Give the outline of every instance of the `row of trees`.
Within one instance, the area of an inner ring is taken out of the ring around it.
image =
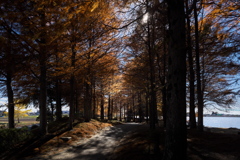
[[[110,92],[109,84],[111,83],[112,75],[117,74],[119,61],[117,57],[120,39],[117,38],[119,34],[117,30],[113,30],[108,26],[118,26],[121,19],[117,19],[114,13],[114,3],[109,1],[88,1],[84,2],[63,0],[59,1],[27,1],[11,1],[1,2],[1,16],[0,23],[1,31],[0,35],[1,53],[0,57],[1,65],[0,72],[2,93],[8,97],[9,128],[14,128],[14,99],[21,99],[22,103],[31,103],[40,108],[40,125],[42,133],[46,133],[48,108],[56,108],[56,117],[58,121],[62,116],[62,106],[68,104],[70,109],[69,127],[72,128],[72,124],[76,113],[82,114],[87,122],[96,114],[96,108],[97,96],[100,97]]]
[[[186,29],[187,73],[187,102],[190,114],[191,127],[196,128],[195,106],[202,106],[197,110],[201,112],[203,106],[209,106],[229,108],[234,102],[236,91],[231,85],[238,81],[233,77],[238,73],[237,54],[239,51],[238,41],[236,36],[238,32],[236,23],[237,19],[232,19],[226,22],[233,26],[229,29],[221,26],[211,15],[216,12],[214,6],[209,2],[192,2],[185,1],[185,8],[187,16],[186,21]],[[166,85],[167,87],[167,77],[169,58],[168,60],[169,45],[169,21],[167,16],[167,4],[156,1],[145,1],[141,3],[137,2],[138,8],[133,11],[136,17],[148,17],[146,22],[141,18],[136,21],[134,29],[132,29],[132,34],[127,43],[128,50],[125,58],[130,60],[126,66],[126,73],[125,77],[126,83],[135,85],[130,86],[136,91],[141,92],[150,97],[153,108],[153,113],[156,113],[156,108],[161,111],[164,118],[166,118],[167,94]],[[236,9],[233,2],[232,6],[233,13],[237,16]],[[209,13],[204,13],[208,9]],[[232,17],[223,17],[227,19]],[[203,126],[201,121],[199,125]],[[226,19],[221,20],[225,22]],[[228,7],[227,3],[225,7]]]
[[[158,113],[163,116],[164,124],[166,128],[166,138],[164,159],[186,159],[186,104],[189,109],[190,121],[190,127],[195,128],[198,126],[199,131],[203,131],[203,108],[209,106],[221,109],[221,107],[226,109],[233,105],[237,93],[237,89],[233,87],[238,80],[234,77],[238,72],[239,66],[237,62],[239,50],[239,17],[237,1],[190,1],[186,0],[178,1],[171,0],[163,1],[146,0],[144,1],[131,1],[131,5],[135,4],[131,11],[136,20],[134,28],[131,28],[132,33],[127,43],[128,50],[126,58],[128,62],[125,69],[125,81],[128,85],[129,89],[133,90],[133,94],[138,93],[145,96],[144,100],[147,104],[143,108],[143,113],[150,114],[150,128],[154,128],[157,121]],[[196,108],[197,106],[198,124],[196,124]]]

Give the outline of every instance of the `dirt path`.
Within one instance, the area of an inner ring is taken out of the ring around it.
[[[130,132],[142,126],[141,124],[135,123],[125,123],[127,124],[123,124],[107,128],[103,130],[99,133],[91,137],[91,138],[75,142],[70,147],[64,148],[54,148],[50,151],[32,158],[25,158],[25,160],[70,160],[68,159],[77,160],[106,160],[107,158],[111,153],[114,149],[114,148],[118,146],[120,140],[126,135]]]

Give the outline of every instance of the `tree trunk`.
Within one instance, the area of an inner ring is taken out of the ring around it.
[[[42,53],[40,65],[41,66],[40,69],[40,97],[39,101],[40,113],[40,126],[41,132],[43,135],[47,133],[47,107],[46,103],[47,97],[47,89],[46,72],[46,64],[45,59],[46,59]]]
[[[134,93],[132,96],[132,109],[133,113],[132,111],[133,115],[133,120],[135,123],[135,112],[136,114],[135,109],[134,97]]]
[[[93,97],[92,95],[93,99],[93,115],[92,115],[94,120],[95,118],[96,120],[96,91],[95,82],[95,78],[93,81],[93,95],[92,93]]]
[[[142,101],[142,94],[140,93],[138,93],[138,106],[139,120],[140,124],[143,120],[144,115],[143,117]]]
[[[56,82],[56,120],[58,121],[62,119],[62,113],[61,98],[61,90],[59,82],[60,84],[60,80],[57,79]]]
[[[189,104],[190,112],[190,118],[189,120],[191,129],[192,128],[196,128],[195,104],[195,86],[194,81],[195,83],[195,76],[193,63],[192,46],[191,32],[190,19],[189,15],[187,15],[187,45],[188,56],[189,72],[189,76],[190,94],[190,100]],[[188,0],[186,0],[186,9],[188,12]]]
[[[146,93],[145,100],[146,112],[146,116],[145,114],[146,118],[146,121],[148,124],[149,120],[149,99],[148,101],[149,98],[148,93]]]
[[[165,141],[164,160],[179,160],[179,159],[183,160],[187,159],[187,143],[186,138],[187,140],[186,133],[186,58],[185,35],[185,21],[184,4],[184,0],[167,0],[168,5],[169,33],[169,47],[168,70],[168,74],[167,78],[168,82],[167,88],[168,106],[167,115],[166,134]]]
[[[109,94],[108,101],[108,120],[111,120],[111,96]]]
[[[74,103],[75,97],[74,99],[75,93],[74,95],[75,90],[74,86],[75,86],[74,82],[75,83],[74,73],[72,73],[70,79],[70,104],[69,108],[70,106],[69,111],[69,128],[70,130],[73,129],[74,115]]]
[[[90,85],[86,82],[85,81],[85,86],[86,92],[85,90],[85,95],[84,102],[85,100],[84,107],[84,112],[85,122],[89,122],[91,120],[92,110],[92,106],[91,108],[92,102],[91,93],[91,89]]]
[[[199,36],[198,23],[198,19],[196,3],[195,1],[194,6],[194,11],[195,27],[195,45],[196,51],[195,49],[196,55],[196,63],[197,85],[197,90],[198,106],[198,129],[199,131],[203,131],[203,101],[202,86],[201,82],[200,63],[199,46]]]
[[[124,104],[123,108],[124,106],[123,110],[124,109],[123,113],[124,115],[123,114],[124,122],[126,122],[126,110],[127,104]]]
[[[14,99],[12,86],[11,82],[12,84],[12,78],[11,73],[7,73],[7,82],[6,80],[7,89],[8,105],[8,127],[10,128],[14,128],[15,124],[14,126]]]
[[[7,61],[6,72],[7,72],[6,79],[7,96],[8,98],[8,126],[9,128],[13,128],[15,127],[14,120],[14,96],[13,92],[12,83],[13,74],[14,64],[16,62],[13,62],[12,53],[13,52],[12,47],[11,34],[12,36],[11,30],[8,30],[7,35],[8,33],[8,44],[7,49],[6,56],[8,63]]]
[[[162,106],[163,117],[164,127],[166,127],[167,108],[168,108],[167,103],[167,93],[166,74],[167,62],[166,64],[167,58],[167,47],[166,36],[164,42],[164,47],[163,62],[163,70],[162,85],[163,87],[161,91],[162,93],[162,98],[163,108]]]
[[[71,51],[72,52],[71,59],[71,65],[72,69],[70,79],[70,101],[69,108],[70,106],[69,111],[69,128],[70,130],[73,129],[74,116],[74,112],[75,106],[74,107],[75,95],[75,67],[76,55],[76,51],[75,46],[76,48],[76,41],[74,36],[72,40]]]
[[[162,110],[164,127],[166,127],[167,119],[166,121],[167,117],[166,119],[167,115],[167,92],[166,85],[165,83],[161,91],[162,93],[162,103],[163,105]]]
[[[52,103],[52,99],[50,99],[51,113],[50,121],[54,121],[54,104]]]
[[[151,36],[150,33],[150,25],[148,21],[148,40],[147,42],[149,63],[150,81],[150,104],[149,108],[150,110],[150,129],[155,129],[155,127],[157,116],[157,105],[156,98],[155,75],[155,62],[154,64],[155,55],[151,44],[152,42],[150,41],[153,41]]]
[[[43,31],[42,29],[41,37],[39,58],[40,62],[40,97],[39,101],[40,115],[40,127],[42,135],[45,135],[47,132],[47,79],[47,69],[46,65],[47,61],[46,40],[46,30],[45,32],[46,23],[45,6],[43,6],[43,13],[39,16],[41,16],[41,24]]]
[[[161,87],[162,87],[161,91],[162,97],[162,113],[163,117],[164,127],[166,127],[166,117],[167,107],[166,86],[166,56],[167,52],[166,45],[167,47],[166,40],[166,36],[164,36],[163,47],[163,61],[160,60],[160,53],[155,55],[157,55],[157,59],[158,69],[159,67],[158,72],[158,77],[161,83]],[[162,65],[164,67],[161,67],[161,63]],[[164,73],[161,73],[162,72]]]
[[[101,120],[104,120],[104,95],[102,90],[101,97],[101,102],[100,106],[101,110],[100,113],[101,111]],[[101,87],[101,89],[102,89],[102,88]]]
[[[120,115],[120,121],[122,121],[122,104],[120,99],[119,103]]]
[[[111,102],[111,110],[110,119],[112,120],[113,119],[113,115],[114,111],[113,110],[114,104],[113,106],[114,102],[113,104],[114,101],[112,97]]]

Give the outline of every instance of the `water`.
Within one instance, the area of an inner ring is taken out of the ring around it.
[[[240,117],[204,117],[204,126],[206,127],[210,127],[225,128],[236,128],[240,129]]]

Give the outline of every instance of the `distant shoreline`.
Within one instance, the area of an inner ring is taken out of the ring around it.
[[[240,117],[240,115],[232,115],[228,114],[230,115],[224,114],[220,114],[218,115],[204,115],[204,117]]]

